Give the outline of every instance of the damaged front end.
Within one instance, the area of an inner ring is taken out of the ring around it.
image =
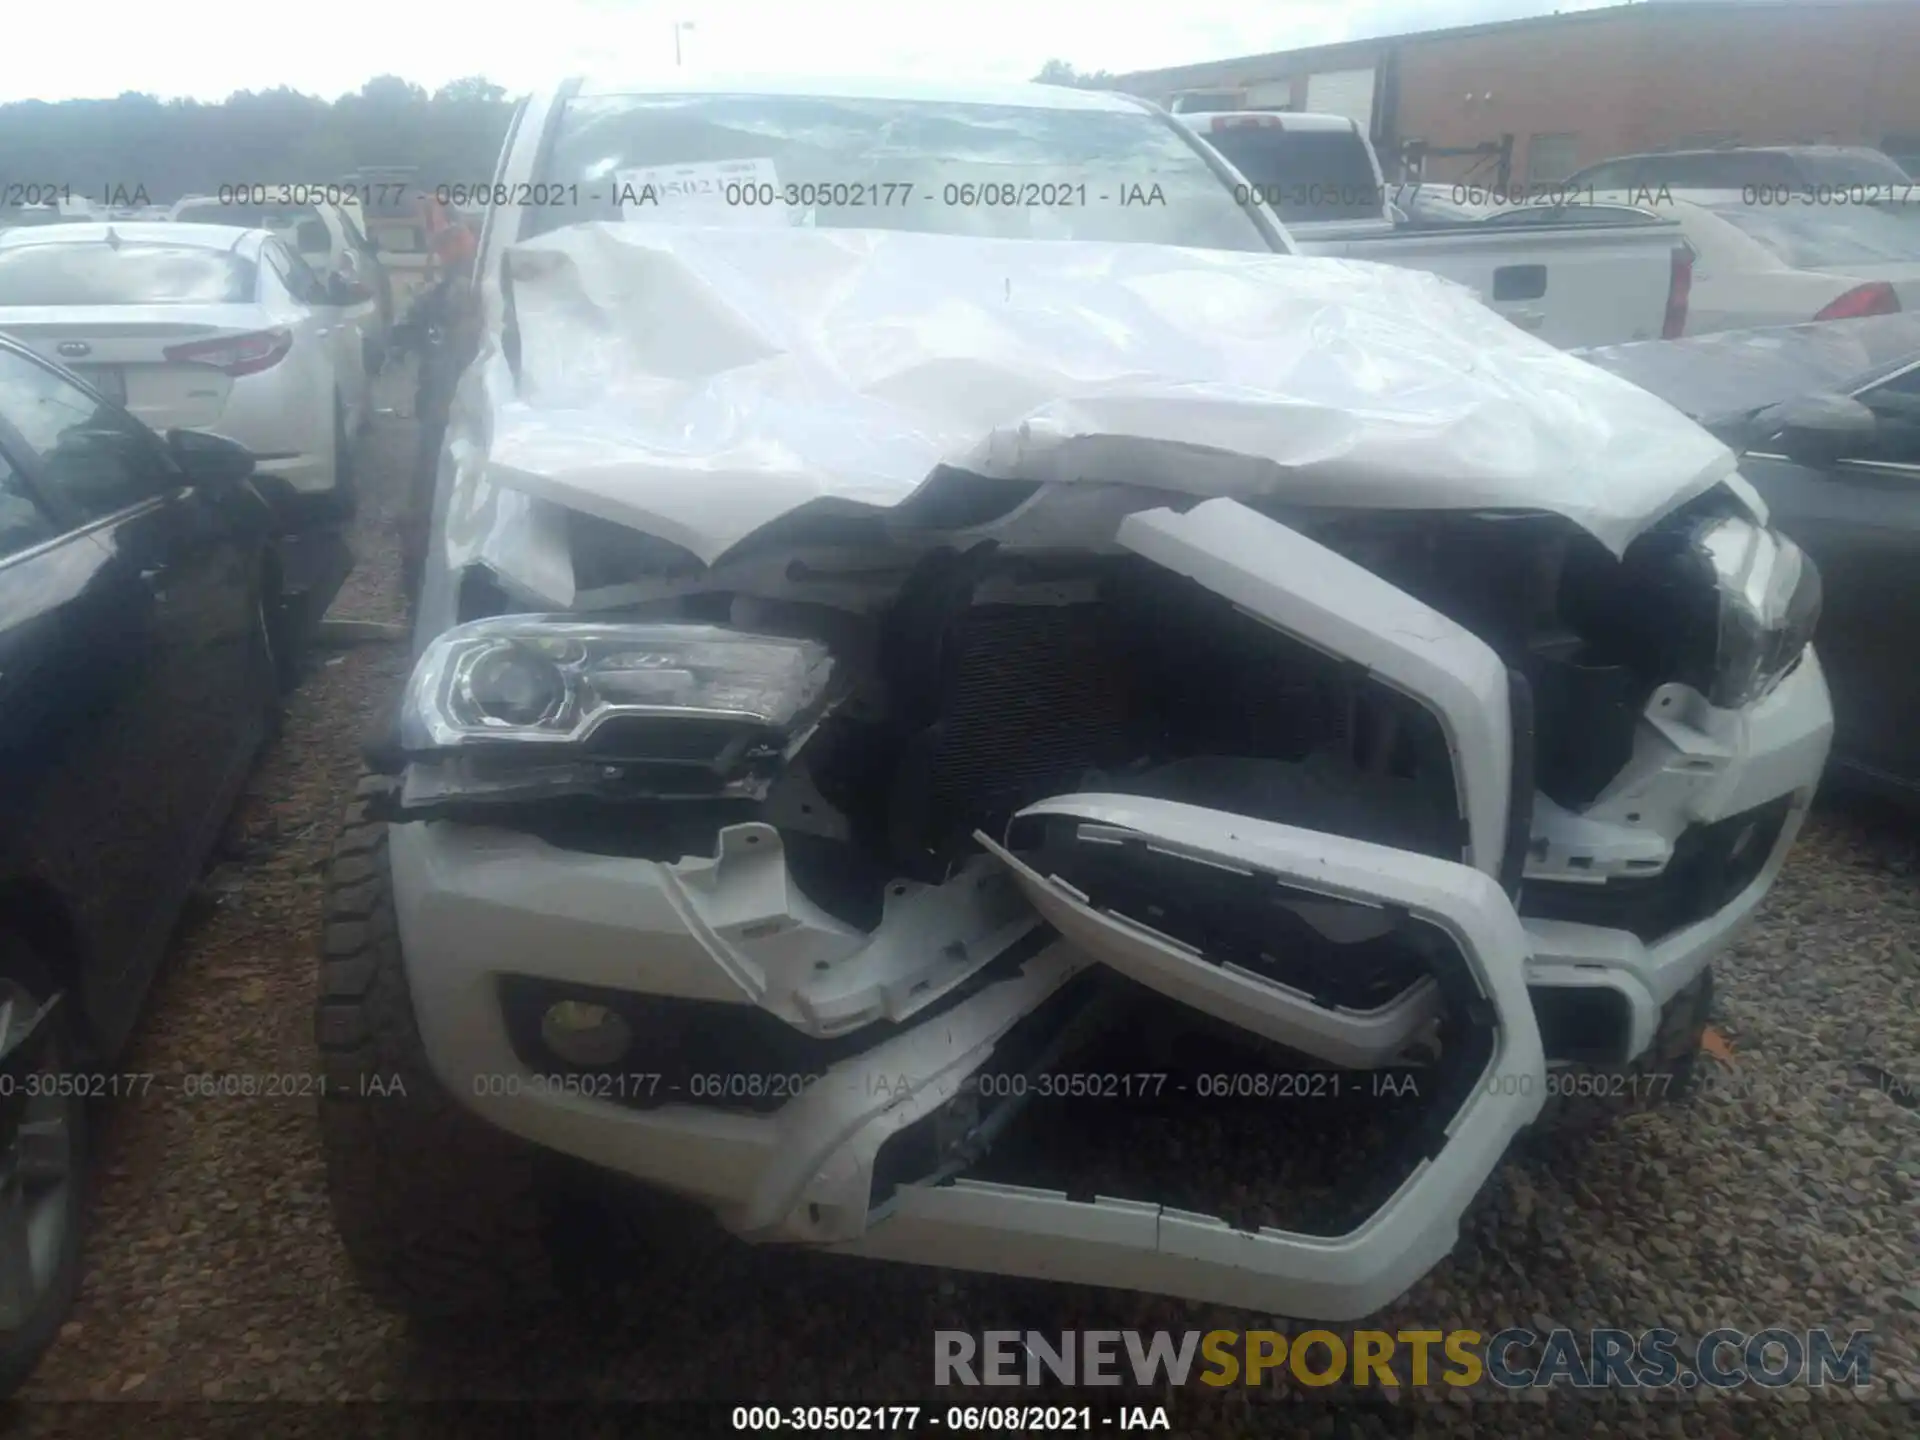
[[[951,279],[985,287],[937,357],[914,348],[941,318],[917,237],[796,239],[836,281],[781,292],[790,309],[833,295],[835,313],[776,326],[748,306],[727,311],[733,350],[705,358],[653,350],[658,328],[610,321],[592,334],[647,354],[603,369],[622,403],[590,409],[569,351],[583,305],[627,304],[638,288],[592,284],[596,249],[646,251],[695,306],[740,306],[763,250],[589,232],[534,243],[515,375],[497,354],[468,373],[445,456],[418,660],[396,735],[389,849],[410,989],[432,1066],[462,1103],[513,1134],[702,1201],[744,1237],[1152,1291],[1334,1321],[1386,1305],[1449,1250],[1465,1207],[1546,1097],[1549,1064],[1629,1061],[1648,1047],[1660,1011],[1759,901],[1804,813],[1832,723],[1806,633],[1818,599],[1709,439],[1648,399],[1422,288],[1355,308],[1354,285],[1413,286],[1301,262],[1259,276],[1137,247],[1092,258],[1026,245]],[[1116,328],[1086,319],[1187,298],[1279,303],[1273,333],[1398,334],[1395,345],[1269,355],[1266,394],[1235,378],[1270,331],[1232,343],[1190,326],[1181,360],[1221,370],[1190,384],[1095,358]],[[1581,906],[1638,906],[1646,884],[1674,902],[1649,924],[1583,924]],[[821,410],[806,395],[858,378],[864,388]],[[1563,440],[1561,488],[1539,479]],[[1049,345],[1078,358],[1042,375]]]
[[[857,566],[840,536],[782,546],[774,569],[754,555],[592,587],[621,602],[583,617],[506,614],[465,620],[426,647],[405,703],[393,854],[406,944],[486,959],[414,969],[423,1032],[460,1094],[496,1042],[525,1074],[577,1076],[572,1152],[710,1201],[740,1234],[998,1270],[1115,1283],[1323,1318],[1355,1317],[1389,1301],[1451,1246],[1459,1215],[1546,1091],[1514,900],[1532,791],[1529,686],[1483,639],[1319,540],[1228,499],[1126,513],[1107,542],[1075,550],[1022,543],[1034,495],[962,532],[865,534]],[[1275,1178],[1301,1203],[1258,1205],[1137,1176],[1100,1193],[1040,1162],[1059,1147],[1036,1139],[1074,1097],[1146,1124],[1244,1124],[1256,1149],[1331,1097],[1391,1134],[1351,1172]],[[613,1015],[624,1042],[593,1064],[554,1039],[549,1017],[584,1005]],[[500,1093],[473,1102],[498,1122],[552,1144],[556,1119]],[[591,1124],[596,1106],[617,1107],[639,1130]]]

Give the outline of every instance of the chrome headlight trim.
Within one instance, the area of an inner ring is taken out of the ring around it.
[[[609,721],[624,718],[726,722],[785,734],[815,719],[827,697],[834,664],[826,647],[816,641],[748,633],[705,624],[588,622],[569,616],[531,614],[493,617],[453,627],[427,645],[409,681],[401,716],[401,745],[408,753],[443,752],[476,745],[579,746]]]
[[[1737,516],[1704,521],[1691,536],[1690,549],[1704,564],[1716,588],[1718,600],[1715,652],[1707,690],[1708,702],[1721,709],[1739,709],[1763,699],[1793,667],[1812,640],[1821,608],[1822,588],[1818,568],[1794,541],[1763,525]]]

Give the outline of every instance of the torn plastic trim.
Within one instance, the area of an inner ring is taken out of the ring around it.
[[[570,850],[518,830],[448,821],[394,825],[396,853],[404,849],[412,865],[409,912],[432,940],[434,962],[464,971],[478,967],[543,980],[761,1007],[810,1037],[835,1036],[876,1020],[907,1020],[937,1003],[1042,924],[1001,867],[980,855],[939,887],[897,880],[886,891],[880,923],[870,933],[845,924],[809,901],[791,879],[778,830],[759,821],[723,827],[713,853],[669,861]]]
[[[935,1107],[910,1125],[894,1130],[875,1154],[867,1226],[872,1227],[892,1214],[900,1188],[909,1184],[936,1185],[961,1176],[988,1157],[996,1144],[1044,1086],[1043,1077],[1063,1068],[1063,1062],[1113,1020],[1113,983],[1103,967],[1090,964],[998,1037],[988,1058],[965,1079],[962,1095]],[[989,1064],[996,1077],[1019,1076],[1029,1084],[982,1085]]]
[[[1058,940],[1052,932],[1037,927],[960,985],[902,1022],[879,1021],[836,1036],[812,1037],[758,1006],[655,994],[638,988],[580,984],[516,973],[497,973],[493,978],[509,1044],[518,1063],[530,1074],[618,1077],[630,1074],[629,1066],[644,1058],[649,1084],[615,1086],[608,1097],[623,1108],[643,1112],[688,1105],[716,1113],[774,1115],[833,1066],[875,1048],[914,1027],[934,1022],[988,987],[1018,974],[1028,961]],[[584,1065],[554,1050],[544,1024],[550,1007],[569,1000],[607,1007],[627,1023],[632,1037],[624,1054],[602,1065]]]
[[[1362,666],[1376,679],[1427,708],[1440,723],[1453,763],[1457,796],[1467,835],[1466,862],[1499,876],[1506,855],[1512,778],[1512,701],[1507,667],[1484,640],[1354,562],[1231,499],[1215,499],[1180,514],[1166,509],[1132,513],[1121,522],[1117,538],[1124,547],[1198,583],[1269,625],[1340,660]]]
[[[1371,1068],[1387,1064],[1430,1025],[1440,1011],[1439,989],[1430,977],[1417,981],[1379,1007],[1365,1011],[1321,1005],[1302,992],[1238,966],[1213,962],[1195,948],[1117,912],[1096,910],[1087,897],[1056,875],[1044,876],[983,833],[975,838],[1012,871],[1034,908],[1064,936],[1117,971],[1195,1009],[1238,1025],[1259,1036],[1347,1068]],[[1201,864],[1219,865],[1218,858],[1185,854]],[[1183,854],[1182,848],[1153,841],[1169,854]]]
[[[1058,940],[1027,960],[1015,976],[991,984],[933,1019],[834,1066],[772,1117],[775,1138],[769,1159],[745,1202],[722,1211],[723,1222],[746,1238],[831,1243],[856,1237],[867,1227],[876,1158],[882,1146],[896,1134],[963,1094],[966,1081],[988,1060],[1000,1038],[1094,962]]]
[[[1572,1058],[1592,1063],[1625,1064],[1645,1051],[1657,1031],[1661,1007],[1643,980],[1625,965],[1598,965],[1585,962],[1559,963],[1536,956],[1528,962],[1529,988],[1540,991],[1586,993],[1604,992],[1616,996],[1627,1017],[1619,1050],[1604,1056],[1549,1056],[1550,1064]],[[1540,938],[1534,924],[1528,924],[1529,937]],[[1551,1040],[1543,1028],[1543,1050]],[[1537,922],[1549,926],[1558,922]]]
[[[1742,710],[1716,709],[1691,687],[1672,682],[1656,688],[1644,707],[1628,763],[1585,811],[1574,814],[1542,796],[1536,802],[1525,875],[1528,880],[1598,883],[1614,877],[1653,876],[1665,871],[1676,842],[1689,827],[1723,819],[1800,789],[1823,770],[1831,745],[1833,724],[1824,673],[1812,649],[1766,698]]]
[[[1306,1318],[1340,1321],[1360,1319],[1394,1300],[1446,1254],[1457,1238],[1460,1216],[1501,1158],[1513,1136],[1537,1116],[1545,1093],[1545,1063],[1524,977],[1527,941],[1510,901],[1493,877],[1459,864],[1335,836],[1126,796],[1076,796],[1037,807],[1143,833],[1228,864],[1254,866],[1305,892],[1406,911],[1452,939],[1466,979],[1491,1009],[1489,1056],[1431,1152],[1368,1219],[1344,1236],[1322,1237],[1275,1229],[1241,1230],[1218,1218],[1143,1201],[1102,1196],[1082,1203],[1059,1191],[963,1179],[899,1189],[888,1219],[839,1248],[849,1253],[1146,1291]]]
[[[977,856],[940,886],[897,880],[887,886],[880,923],[870,935],[837,919],[802,894],[791,877],[780,832],[766,823],[752,822],[722,828],[713,858],[688,858],[660,868],[666,894],[686,929],[751,1001],[780,1015],[810,1035],[832,1036],[879,1019],[901,1020],[934,1003],[1040,923],[991,860]]]
[[[781,753],[766,745],[749,749],[751,741],[736,740],[734,752],[709,765],[645,762],[587,756],[567,758],[452,755],[402,761],[400,789],[391,806],[391,817],[402,821],[446,819],[491,823],[503,814],[519,815],[528,807],[573,798],[590,798],[605,804],[763,802],[774,780],[766,771]],[[520,763],[487,765],[506,758]]]
[[[1794,793],[1792,807],[1760,871],[1739,894],[1714,913],[1654,941],[1644,941],[1629,931],[1568,921],[1523,917],[1535,968],[1564,965],[1624,971],[1649,992],[1657,1009],[1686,987],[1715,956],[1725,950],[1748,927],[1779,874],[1810,809],[1815,789],[1810,783]]]
[[[1304,994],[1246,970],[1222,968],[1190,947],[1126,917],[1096,911],[1071,886],[1036,871],[990,836],[975,837],[1013,872],[1026,896],[1049,922],[1112,968],[1193,1008],[1332,1063],[1362,1068],[1386,1063],[1437,1014],[1440,997],[1430,981],[1416,984],[1376,1011],[1343,1011],[1316,1005]],[[1396,905],[1426,919],[1461,883],[1451,872],[1464,867],[1413,852],[1169,801],[1113,794],[1081,794],[1052,798],[1020,811],[1014,822],[1038,816],[1082,821],[1082,829],[1128,832],[1167,854],[1269,877],[1292,889],[1361,906]],[[1489,943],[1496,952],[1519,932],[1517,916],[1511,932]],[[1391,881],[1391,895],[1411,894],[1413,903],[1381,897]]]

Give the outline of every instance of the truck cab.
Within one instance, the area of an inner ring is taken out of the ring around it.
[[[1178,118],[1241,172],[1259,202],[1266,205],[1302,240],[1392,235],[1396,217],[1377,155],[1358,123],[1341,115],[1270,111],[1176,112]]]

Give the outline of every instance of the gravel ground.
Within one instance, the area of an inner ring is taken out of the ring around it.
[[[320,867],[356,771],[359,733],[404,674],[404,646],[372,644],[318,657],[236,819],[230,854],[211,879],[222,903],[180,938],[123,1071],[157,1076],[148,1095],[123,1099],[102,1114],[84,1295],[23,1397],[49,1430],[150,1413],[34,1402],[189,1401],[202,1432],[218,1414],[244,1415],[249,1432],[290,1429],[300,1411],[196,1403],[427,1399],[764,1399],[898,1403],[927,1395],[934,1328],[1240,1328],[1260,1318],[1150,1297],[698,1244],[634,1268],[615,1305],[512,1333],[417,1336],[358,1292],[331,1230],[311,1097],[204,1098],[183,1093],[187,1075],[312,1075],[311,1010]],[[1473,1210],[1456,1253],[1381,1320],[1385,1328],[1664,1325],[1694,1337],[1718,1325],[1871,1328],[1880,1337],[1876,1375],[1903,1399],[1920,1380],[1920,1124],[1911,1087],[1920,1083],[1920,846],[1896,818],[1848,807],[1817,815],[1754,933],[1723,963],[1715,1024],[1732,1048],[1692,1108],[1643,1116],[1590,1143],[1537,1145],[1516,1153]],[[1596,1408],[1535,1407],[1497,1397],[1408,1405],[1396,1413],[1426,1433],[1546,1432],[1728,1435],[1769,1428],[1827,1435],[1914,1435],[1916,1417],[1883,1382],[1870,1401],[1798,1390],[1765,1405],[1666,1397],[1599,1421]],[[409,423],[385,415],[368,441],[358,567],[334,613],[387,620],[401,617],[390,509],[412,443]],[[1333,1417],[1285,1405],[1286,1390],[1204,1392],[1198,1386],[1169,1400],[1177,1432],[1235,1434]],[[1190,1154],[1181,1164],[1230,1171],[1234,1155]],[[393,1408],[411,1427],[428,1412]]]

